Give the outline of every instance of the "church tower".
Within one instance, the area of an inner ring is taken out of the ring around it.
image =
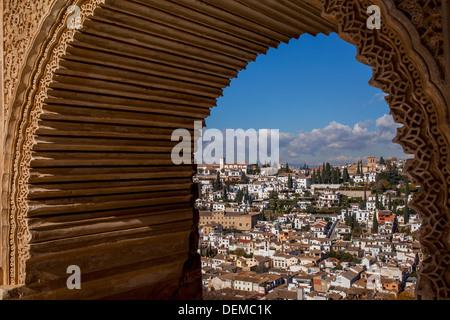
[[[368,171],[371,172],[376,171],[376,157],[372,156],[368,156],[370,157],[367,157],[368,165]]]

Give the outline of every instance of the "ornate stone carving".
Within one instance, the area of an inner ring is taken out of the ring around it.
[[[373,67],[373,77],[370,83],[389,94],[387,98],[395,121],[404,125],[399,130],[395,141],[402,145],[406,153],[415,155],[414,159],[408,161],[406,170],[414,182],[421,185],[423,191],[413,199],[412,205],[427,222],[422,228],[421,242],[423,247],[424,259],[418,289],[416,293],[418,298],[428,299],[433,298],[446,299],[450,298],[450,284],[447,277],[450,259],[450,249],[448,241],[448,216],[449,198],[448,157],[449,147],[448,125],[442,113],[446,105],[439,90],[430,83],[428,71],[420,68],[414,57],[412,43],[406,43],[392,26],[394,22],[389,18],[394,12],[385,12],[383,26],[380,31],[370,31],[365,26],[367,17],[366,10],[374,1],[352,1],[331,0],[323,2],[325,15],[336,21],[339,27],[339,36],[356,45],[358,51],[357,60]],[[417,26],[422,25],[424,18],[417,6],[408,6],[414,18],[413,24]],[[377,1],[380,6],[388,10],[382,1]],[[434,8],[428,7],[428,12],[435,12]],[[411,26],[407,29],[411,32],[415,31]]]
[[[405,13],[417,29],[421,39],[421,43],[427,48],[438,64],[441,78],[444,78],[445,63],[444,56],[443,26],[442,7],[441,1],[434,0],[430,1],[418,0],[396,0],[395,3],[400,10]]]
[[[9,257],[10,261],[9,284],[25,284],[25,263],[29,256],[28,243],[30,237],[27,226],[27,217],[28,207],[27,202],[28,186],[28,182],[30,174],[30,165],[32,158],[32,149],[35,142],[34,138],[38,125],[39,116],[42,112],[42,106],[44,101],[47,97],[47,91],[52,80],[54,73],[59,66],[59,59],[65,54],[67,46],[73,39],[76,29],[67,27],[67,20],[73,13],[67,12],[52,37],[39,63],[39,66],[32,83],[32,91],[35,95],[29,96],[22,114],[24,116],[21,120],[19,130],[18,140],[16,145],[13,172],[13,182],[11,188],[10,213],[10,253]],[[87,1],[76,2],[80,7],[80,13],[81,25],[87,17],[92,16],[96,8],[100,3],[104,3],[104,0],[85,0]]]
[[[18,83],[21,69],[24,65],[25,60],[32,41],[46,15],[49,11],[55,0],[5,0],[3,6],[3,19],[4,37],[3,41],[4,51],[4,111],[4,118],[6,124],[7,114]]]

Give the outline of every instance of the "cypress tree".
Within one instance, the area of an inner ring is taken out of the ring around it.
[[[354,213],[352,216],[351,222],[352,226],[352,230],[358,227],[358,223],[356,219],[356,215]]]
[[[344,182],[348,182],[350,179],[347,167],[345,167],[343,173],[343,180]]]
[[[223,189],[223,201],[228,201],[228,196],[227,189],[225,186]]]
[[[339,175],[338,171],[340,170],[336,169],[333,169],[332,172],[332,183],[334,184],[338,184],[339,182]]]
[[[364,190],[364,198],[362,203],[360,203],[359,207],[362,211],[363,210],[367,209],[367,199],[366,190]]]
[[[264,207],[259,215],[259,220],[261,221],[265,221],[265,214]]]
[[[373,219],[372,229],[372,233],[378,233],[378,221],[376,212],[374,212]]]
[[[221,178],[220,180],[220,175],[219,171],[217,171],[216,178],[213,184],[213,190],[215,191],[219,191],[222,187]]]
[[[348,208],[346,208],[345,220],[345,224],[348,226],[351,226],[350,214],[349,213]]]
[[[408,200],[410,192],[409,183],[408,178],[406,178],[406,187],[405,206],[404,217],[405,223],[408,223],[409,221],[410,210],[408,204]]]
[[[239,189],[237,193],[237,202],[240,203],[242,202],[243,198],[243,193],[242,189]]]
[[[324,168],[323,173],[323,178],[325,184],[326,182],[328,185],[331,181],[331,167],[329,163],[328,162]]]
[[[245,172],[244,171],[241,177],[241,182],[245,184],[248,183],[249,179]]]
[[[326,184],[327,182],[326,167],[324,162],[323,164],[321,174],[321,179],[323,184]]]
[[[380,209],[380,204],[379,199],[378,188],[376,191],[376,209]]]

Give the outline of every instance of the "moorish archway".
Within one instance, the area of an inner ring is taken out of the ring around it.
[[[374,0],[127,0],[6,0],[1,2],[3,23],[2,100],[2,135],[1,268],[0,291],[5,299],[91,299],[112,298],[201,299],[200,267],[197,252],[197,229],[198,213],[194,208],[195,192],[192,183],[195,166],[174,166],[170,159],[172,131],[177,128],[193,129],[193,121],[204,119],[232,78],[260,53],[305,33],[312,34],[338,32],[339,36],[358,47],[357,60],[374,68],[371,84],[385,91],[395,121],[403,125],[396,139],[415,158],[408,162],[407,172],[424,190],[413,199],[413,206],[426,221],[421,234],[424,257],[417,293],[419,299],[446,299],[450,298],[449,157],[450,54],[448,1]],[[67,267],[78,264],[82,272],[82,290],[67,290]],[[382,14],[382,29],[367,29],[367,7],[378,4]],[[70,5],[77,5],[80,12],[68,10]]]

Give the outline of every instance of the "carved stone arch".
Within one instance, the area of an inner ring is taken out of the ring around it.
[[[339,35],[349,42],[355,44],[358,50],[357,60],[373,67],[373,77],[370,83],[390,95],[386,98],[395,122],[402,124],[394,141],[402,146],[405,153],[414,154],[414,158],[408,161],[405,170],[411,177],[413,182],[420,185],[423,191],[415,195],[411,204],[427,222],[421,229],[421,241],[424,257],[416,293],[418,298],[427,299],[437,298],[448,299],[450,291],[448,286],[449,264],[450,259],[448,226],[450,196],[448,170],[450,126],[449,128],[448,71],[445,61],[446,50],[442,33],[445,21],[442,15],[443,8],[439,5],[428,2],[428,8],[423,8],[413,1],[397,1],[397,5],[389,1],[362,1],[358,2],[338,1],[322,1],[325,5],[325,14],[331,19],[338,20]],[[355,19],[355,12],[363,13],[371,3],[381,6],[385,22],[380,32],[372,32],[365,28],[363,18]],[[424,40],[428,36],[419,33],[414,25],[418,25],[431,34],[432,42]],[[400,12],[401,8],[408,9],[412,6],[415,10],[409,11],[412,16],[412,21]]]
[[[4,32],[11,36],[3,45],[3,50],[12,60],[3,65],[3,106],[6,126],[3,133],[2,190],[2,259],[4,298],[199,298],[201,294],[197,223],[199,213],[194,209],[195,189],[192,185],[193,166],[175,166],[170,162],[171,132],[176,128],[193,129],[192,121],[205,119],[231,78],[260,54],[304,33],[316,34],[337,31],[340,37],[358,47],[358,61],[374,67],[371,84],[385,91],[395,121],[403,125],[396,139],[415,158],[408,162],[408,173],[424,190],[414,198],[413,206],[428,222],[422,229],[421,241],[425,257],[416,297],[423,299],[449,299],[449,164],[449,44],[444,35],[448,20],[446,2],[430,1],[356,0],[290,1],[180,1],[138,0],[10,1],[2,9]],[[66,270],[71,263],[81,265],[84,290],[74,292],[65,288]],[[367,6],[377,4],[382,10],[382,30],[367,29]],[[82,30],[68,28],[68,8],[72,4],[79,5]],[[33,22],[24,25],[24,15]]]

